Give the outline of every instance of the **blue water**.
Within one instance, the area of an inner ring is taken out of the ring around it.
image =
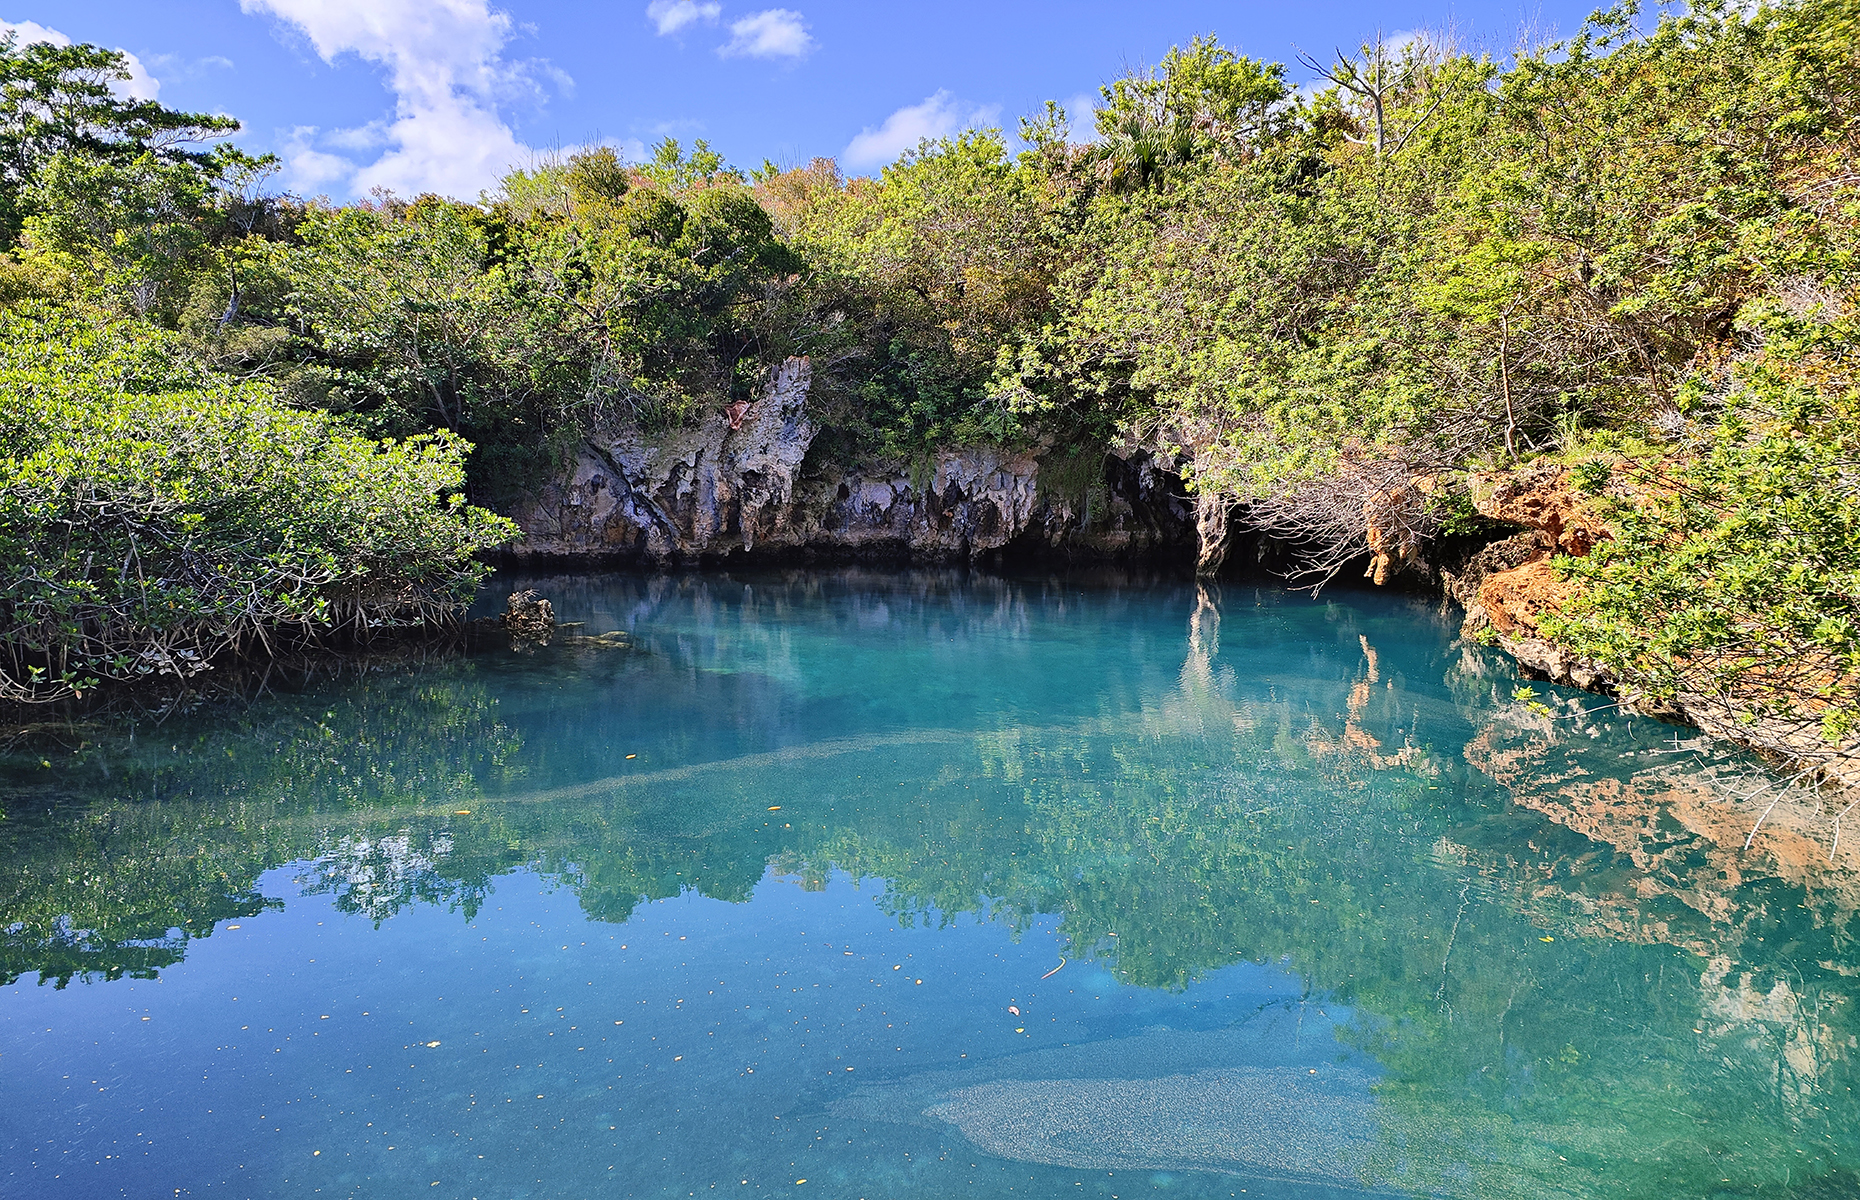
[[[1520,682],[1503,656],[1456,640],[1454,614],[1375,592],[1308,600],[1265,587],[853,573],[534,580],[577,629],[554,645],[376,660],[179,711],[42,729],[14,741],[0,790],[0,1197],[1136,1196],[1843,1196],[1857,1194],[1851,871],[1803,855],[1813,823],[1782,821],[1749,851],[1723,782],[1761,769],[1592,697]]]

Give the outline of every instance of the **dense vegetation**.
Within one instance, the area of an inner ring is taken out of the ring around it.
[[[238,315],[241,258],[257,244],[257,220],[273,207],[240,193],[266,166],[225,147],[201,152],[187,147],[236,123],[117,98],[108,85],[123,75],[121,55],[86,46],[0,45],[0,229],[19,235],[2,284],[8,302],[0,320],[0,704],[41,703],[82,695],[101,684],[194,676],[226,652],[451,618],[483,574],[472,554],[509,538],[512,524],[463,500],[466,441],[446,429],[377,441],[332,412],[289,402],[263,373],[223,370],[204,349],[203,329],[228,330]],[[223,280],[229,299],[210,324],[191,311],[207,279]]]
[[[1049,107],[1008,135],[988,129],[925,143],[873,178],[846,179],[831,161],[746,173],[668,140],[643,164],[598,147],[525,165],[477,200],[384,196],[343,207],[267,191],[268,162],[205,146],[223,123],[113,99],[106,82],[122,64],[95,47],[7,49],[0,216],[19,232],[0,287],[18,339],[67,343],[80,326],[155,344],[235,397],[259,396],[362,437],[441,436],[420,452],[452,462],[469,441],[468,492],[492,505],[536,478],[581,431],[618,422],[676,427],[743,399],[788,354],[812,355],[823,448],[850,461],[903,461],[955,443],[1006,443],[1069,462],[1138,444],[1172,455],[1200,501],[1203,568],[1218,568],[1230,519],[1291,539],[1320,579],[1375,545],[1396,568],[1468,518],[1468,474],[1557,455],[1594,491],[1620,534],[1602,553],[1572,564],[1580,596],[1553,625],[1558,636],[1650,691],[1708,686],[1788,708],[1813,695],[1815,719],[1837,737],[1855,723],[1860,538],[1854,519],[1859,420],[1852,373],[1860,2],[1805,0],[1753,7],[1712,1],[1677,12],[1605,11],[1569,41],[1491,56],[1425,37],[1282,67],[1198,39],[1108,86],[1090,115]],[[453,505],[458,551],[495,534]]]
[[[12,565],[0,609],[0,700],[45,700],[78,694],[102,681],[196,674],[221,652],[300,626],[339,630],[392,620],[426,621],[470,597],[479,576],[471,552],[500,540],[509,522],[463,503],[459,439],[445,432],[377,443],[347,430],[329,414],[281,406],[260,382],[238,383],[188,365],[169,337],[51,316],[32,319],[0,316],[0,386],[10,399],[0,415],[0,558]]]

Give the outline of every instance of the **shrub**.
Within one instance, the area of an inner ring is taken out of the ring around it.
[[[1626,456],[1613,470],[1625,479],[1624,495],[1601,502],[1616,535],[1587,557],[1562,562],[1583,589],[1569,609],[1544,621],[1546,634],[1609,667],[1622,681],[1656,696],[1692,695],[1723,700],[1737,712],[1795,724],[1851,754],[1860,749],[1860,447],[1860,394],[1851,351],[1860,334],[1850,297],[1834,313],[1821,308],[1805,320],[1772,311],[1749,327],[1767,343],[1760,352],[1733,366],[1716,412],[1706,411],[1685,444],[1662,457]],[[1708,408],[1706,398],[1692,397],[1693,412]]]
[[[513,535],[510,522],[462,501],[463,459],[470,445],[448,432],[379,443],[357,435],[331,414],[290,410],[259,383],[229,381],[188,360],[174,336],[74,315],[0,314],[0,559],[11,567],[0,589],[0,700],[37,703],[81,694],[102,682],[196,673],[222,653],[273,641],[446,620],[468,599],[484,570],[470,556]]]

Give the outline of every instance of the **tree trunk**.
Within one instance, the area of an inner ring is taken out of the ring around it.
[[[1229,515],[1233,500],[1227,494],[1219,492],[1201,492],[1197,494],[1196,516],[1199,547],[1196,571],[1197,576],[1206,577],[1218,574],[1227,554]]]

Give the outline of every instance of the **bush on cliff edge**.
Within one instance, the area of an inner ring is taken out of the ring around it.
[[[1843,294],[1831,290],[1803,314],[1769,303],[1745,329],[1762,347],[1718,376],[1700,374],[1684,399],[1690,418],[1679,446],[1648,447],[1628,439],[1596,438],[1574,467],[1577,478],[1598,493],[1616,476],[1623,485],[1598,501],[1615,535],[1586,556],[1558,562],[1582,587],[1566,611],[1546,616],[1545,635],[1606,666],[1626,684],[1662,698],[1686,694],[1720,702],[1735,714],[1795,725],[1809,743],[1817,736],[1849,759],[1860,752],[1860,380],[1852,348],[1860,342],[1860,305],[1852,288]]]

